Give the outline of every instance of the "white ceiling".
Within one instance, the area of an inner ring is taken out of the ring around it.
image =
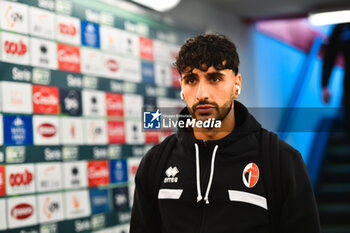
[[[231,11],[239,17],[242,18],[255,20],[267,18],[279,18],[301,16],[306,16],[308,13],[317,11],[340,9],[350,9],[350,0],[200,0],[202,1],[215,6],[215,7]]]

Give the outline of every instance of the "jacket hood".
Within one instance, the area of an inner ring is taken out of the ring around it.
[[[224,146],[228,144],[231,144],[235,142],[248,135],[261,130],[261,124],[250,114],[245,106],[240,102],[235,100],[234,103],[235,127],[233,131],[229,134],[222,138],[218,140],[209,140],[205,141],[210,145],[217,145]],[[192,128],[178,128],[177,133],[177,139],[183,144],[192,147],[194,143],[202,142],[204,140],[195,139],[192,133]],[[180,115],[190,115],[190,114],[186,106],[180,113]],[[179,118],[179,120],[187,120],[184,116],[183,118]]]

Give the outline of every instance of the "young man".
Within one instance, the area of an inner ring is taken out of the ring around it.
[[[313,192],[304,163],[299,152],[284,142],[277,139],[264,144],[268,134],[241,103],[235,100],[239,95],[241,87],[241,76],[238,72],[239,60],[235,45],[223,35],[198,35],[188,40],[181,48],[175,64],[181,76],[182,97],[188,106],[181,113],[199,121],[203,121],[214,118],[221,121],[221,127],[201,128],[196,125],[192,128],[178,128],[177,133],[164,140],[161,144],[154,147],[143,158],[136,176],[136,186],[131,221],[131,233],[230,233],[265,233],[269,232],[288,233],[320,233],[319,220]],[[271,162],[265,160],[278,161],[272,168],[267,166]],[[270,149],[265,144],[272,144]]]

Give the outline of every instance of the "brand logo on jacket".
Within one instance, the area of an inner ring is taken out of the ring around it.
[[[167,176],[168,177],[164,178],[164,183],[177,183],[178,179],[179,178],[175,176],[179,173],[179,169],[178,171],[177,167],[172,167],[170,166],[165,172],[165,173]]]
[[[247,164],[243,171],[242,176],[243,181],[246,187],[249,188],[253,188],[257,183],[259,179],[259,170],[258,166],[254,163],[250,163],[248,164]]]

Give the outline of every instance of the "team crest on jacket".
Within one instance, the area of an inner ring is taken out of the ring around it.
[[[242,174],[243,181],[246,187],[250,188],[254,187],[257,183],[259,179],[259,170],[258,166],[254,163],[250,163],[245,166],[245,167]]]
[[[178,179],[179,178],[175,176],[179,173],[179,169],[178,171],[177,167],[172,167],[170,166],[165,172],[165,173],[167,177],[164,178],[164,183],[177,183]]]

